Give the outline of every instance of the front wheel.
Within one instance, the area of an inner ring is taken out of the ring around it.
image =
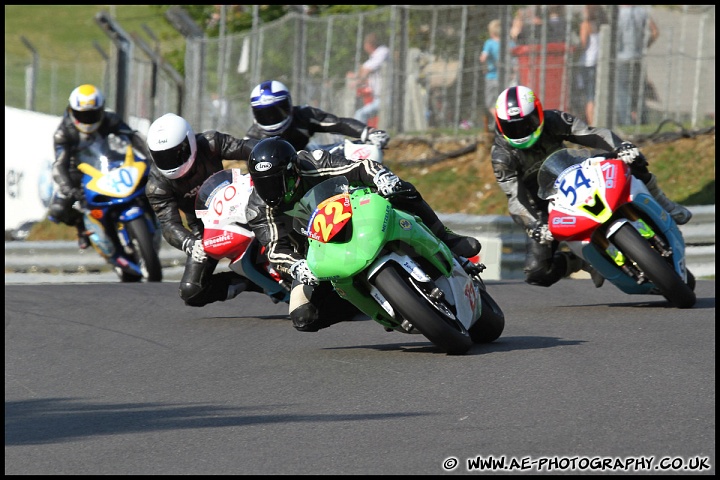
[[[162,282],[162,265],[157,250],[155,249],[153,236],[150,231],[145,217],[139,217],[132,220],[125,225],[134,251],[137,258],[136,259],[142,270],[144,276],[148,282]]]
[[[612,237],[611,241],[631,260],[636,263],[647,277],[658,289],[666,299],[679,308],[691,308],[696,302],[696,296],[692,288],[680,277],[672,266],[655,250],[642,237],[632,225],[625,222]],[[694,276],[692,279],[694,285]]]
[[[505,323],[504,313],[500,307],[484,288],[480,287],[480,294],[482,305],[481,317],[469,328],[469,333],[474,343],[489,343],[499,338],[504,329]]]
[[[400,273],[393,264],[388,264],[377,274],[375,284],[377,288],[393,307],[399,313],[428,339],[434,344],[450,355],[460,355],[465,353],[469,350],[473,343],[468,332],[457,318],[442,304],[434,303],[443,301],[435,300],[424,294],[410,284],[406,272]]]

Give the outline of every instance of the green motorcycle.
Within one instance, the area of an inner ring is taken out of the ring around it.
[[[351,187],[343,176],[326,180],[309,190],[291,212],[294,230],[308,237],[309,245],[307,260],[308,266],[321,281],[330,281],[339,294],[387,330],[411,334],[420,333],[448,355],[459,355],[466,353],[474,343],[487,343],[498,339],[504,330],[504,313],[488,292],[480,275],[485,266],[454,255],[418,217],[393,207],[389,200],[368,187]]]

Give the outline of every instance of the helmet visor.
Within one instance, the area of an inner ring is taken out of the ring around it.
[[[283,174],[276,174],[271,176],[259,177],[253,177],[253,181],[254,187],[258,194],[269,206],[274,207],[280,204],[280,202],[284,199],[286,191],[286,183]]]
[[[101,109],[82,111],[72,109],[72,114],[74,119],[79,122],[85,124],[93,124],[98,122],[102,120],[103,114],[103,110]]]
[[[519,119],[501,120],[502,132],[507,138],[514,140],[521,140],[529,137],[538,130],[541,125],[541,122],[537,110],[534,110],[529,116]]]
[[[177,146],[167,150],[157,151],[151,151],[153,160],[160,170],[172,170],[181,166],[190,159],[191,151],[190,140],[186,137],[182,143]]]
[[[276,125],[282,123],[290,114],[291,107],[288,99],[285,99],[275,104],[261,107],[253,107],[254,116],[258,124],[268,126]]]

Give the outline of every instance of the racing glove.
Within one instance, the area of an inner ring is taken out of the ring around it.
[[[70,199],[73,203],[74,209],[79,207],[74,203],[77,202],[80,208],[85,208],[85,197],[83,189],[76,187],[72,187],[61,191],[62,194],[65,198]]]
[[[195,262],[202,263],[207,259],[207,255],[205,251],[201,240],[196,240],[189,238],[184,241],[183,245],[183,249],[187,255],[192,257]]]
[[[361,139],[364,143],[368,142],[376,146],[380,149],[386,148],[389,142],[390,138],[388,134],[383,130],[376,129],[371,127],[367,127],[363,132]]]
[[[542,245],[548,245],[553,242],[554,238],[550,232],[547,224],[541,224],[532,229],[528,229],[528,235],[535,241]]]
[[[616,158],[623,160],[626,164],[631,165],[639,159],[644,158],[637,147],[631,142],[624,142],[615,150],[614,154],[618,157]]]
[[[312,286],[316,286],[319,284],[319,280],[313,273],[308,266],[306,260],[302,259],[294,263],[290,268],[290,273],[294,279],[301,283]]]
[[[62,195],[66,198],[73,199],[77,201],[82,201],[84,198],[84,193],[82,189],[77,187],[70,187],[61,190]]]
[[[382,196],[386,197],[398,191],[402,188],[401,181],[397,176],[386,169],[383,169],[377,173],[373,179],[373,181],[377,187],[378,191]]]

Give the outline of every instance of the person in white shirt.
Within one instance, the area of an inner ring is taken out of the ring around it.
[[[372,101],[367,103],[357,110],[354,115],[355,119],[367,124],[371,118],[375,117],[379,113],[382,91],[382,67],[388,59],[390,51],[388,47],[384,45],[378,45],[378,41],[375,33],[368,33],[364,39],[363,47],[369,57],[361,66],[356,76],[357,84],[361,86],[364,82],[372,95]]]

